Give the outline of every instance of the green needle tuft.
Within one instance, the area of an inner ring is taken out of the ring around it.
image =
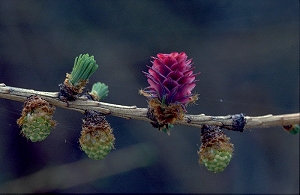
[[[92,87],[92,91],[89,93],[93,98],[94,100],[98,101],[102,100],[106,97],[107,97],[109,92],[108,87],[108,86],[103,83],[99,82],[95,83],[94,83]]]
[[[97,70],[98,66],[96,63],[95,59],[94,61],[94,56],[89,56],[89,54],[83,54],[85,55],[80,54],[79,56],[75,58],[74,65],[73,69],[70,75],[70,82],[75,86],[82,81],[88,80],[91,75]]]
[[[65,101],[73,101],[77,99],[78,98],[78,94],[81,93],[88,82],[89,81],[89,77],[97,70],[98,66],[95,60],[94,61],[94,56],[89,56],[89,54],[83,54],[85,55],[80,54],[79,56],[75,58],[74,65],[71,73],[69,75],[67,72],[66,77],[64,83],[60,84],[59,85],[60,88],[59,99]]]

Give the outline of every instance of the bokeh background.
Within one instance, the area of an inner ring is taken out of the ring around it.
[[[95,56],[99,68],[90,79],[87,89],[95,82],[101,81],[109,86],[109,96],[103,101],[111,103],[147,107],[146,99],[138,94],[138,90],[149,85],[141,71],[147,71],[146,65],[151,65],[150,58],[158,53],[185,52],[193,60],[196,72],[202,72],[198,77],[199,81],[194,91],[200,94],[197,104],[188,108],[189,114],[224,115],[242,113],[249,116],[258,116],[268,114],[282,114],[299,112],[299,0],[255,0],[251,1],[223,0],[178,0],[174,1],[162,0],[117,0],[113,1],[95,0],[0,0],[0,82],[10,86],[46,91],[59,91],[58,85],[72,69],[75,57],[81,54],[88,53]],[[80,150],[78,140],[80,135],[82,114],[73,111],[57,108],[53,118],[59,123],[47,139],[38,143],[32,143],[21,136],[16,121],[20,116],[23,103],[0,98],[0,193],[21,192],[108,193],[216,193],[295,194],[299,193],[299,135],[292,135],[284,132],[282,127],[273,127],[262,129],[248,129],[242,133],[225,131],[235,146],[234,157],[224,172],[215,174],[198,164],[197,151],[200,145],[200,129],[183,126],[174,126],[170,136],[153,128],[149,123],[142,121],[128,120],[111,116],[107,117],[113,128],[116,139],[115,148],[103,161],[95,161],[87,158],[86,154]]]

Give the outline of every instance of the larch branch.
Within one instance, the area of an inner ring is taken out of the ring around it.
[[[0,98],[8,99],[16,101],[24,102],[26,98],[32,95],[38,95],[40,96],[51,104],[58,107],[74,110],[83,113],[87,110],[93,110],[98,111],[104,114],[109,114],[118,117],[129,119],[143,120],[146,121],[151,122],[151,120],[147,118],[147,114],[148,108],[139,108],[136,106],[126,106],[95,101],[89,100],[84,96],[79,97],[76,101],[67,102],[61,101],[58,97],[59,92],[47,92],[28,89],[19,88],[15,87],[7,86],[3,83],[0,83]],[[274,115],[270,114],[262,116],[244,116],[247,122],[244,128],[267,128],[273,126],[284,126],[296,124],[300,124],[300,113],[292,113],[290,114]],[[194,115],[186,114],[182,120],[176,122],[176,124],[184,125],[188,126],[201,127],[203,124],[220,126],[222,127],[226,126],[230,126],[232,123],[232,115],[222,116],[207,116],[204,114]]]

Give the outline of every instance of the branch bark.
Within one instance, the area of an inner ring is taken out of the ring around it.
[[[61,100],[58,97],[59,92],[50,92],[38,91],[30,89],[26,89],[8,86],[7,87],[4,83],[0,83],[0,98],[8,99],[16,101],[24,102],[29,95],[40,95],[44,99],[54,106],[77,111],[83,113],[88,109],[98,111],[104,114],[109,114],[118,117],[129,119],[143,120],[146,121],[151,122],[151,120],[147,118],[147,114],[148,108],[139,108],[136,106],[126,106],[95,101],[89,100],[84,96],[79,97],[76,101],[68,102],[68,103]],[[267,128],[273,126],[284,126],[296,124],[300,124],[300,113],[292,113],[290,114],[274,115],[270,114],[262,116],[245,116],[246,122],[245,128]],[[188,126],[201,127],[205,124],[210,125],[214,125],[224,127],[230,127],[233,123],[232,115],[222,116],[207,116],[204,114],[194,115],[186,114],[182,120],[176,122],[176,124],[184,125]]]

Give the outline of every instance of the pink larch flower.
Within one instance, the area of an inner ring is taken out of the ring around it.
[[[144,92],[149,94],[153,98],[158,98],[161,103],[167,105],[174,103],[177,104],[182,104],[185,108],[186,104],[187,104],[193,100],[191,91],[193,90],[196,85],[195,76],[200,73],[194,74],[191,59],[187,60],[187,56],[185,52],[177,53],[179,52],[173,52],[169,54],[163,54],[161,53],[157,54],[157,57],[151,57],[154,59],[152,67],[146,66],[149,68],[148,72],[143,72],[148,79],[149,87],[145,88]]]
[[[161,130],[167,129],[166,130],[169,135],[169,127],[177,121],[175,120],[182,120],[187,105],[196,101],[198,95],[191,92],[196,85],[195,82],[196,82],[195,78],[199,73],[194,74],[191,59],[188,60],[185,52],[177,53],[179,52],[173,52],[169,54],[158,53],[157,57],[153,57],[152,67],[146,66],[149,68],[148,72],[143,72],[145,75],[150,86],[139,92],[149,99],[148,118],[152,120],[151,124]]]

